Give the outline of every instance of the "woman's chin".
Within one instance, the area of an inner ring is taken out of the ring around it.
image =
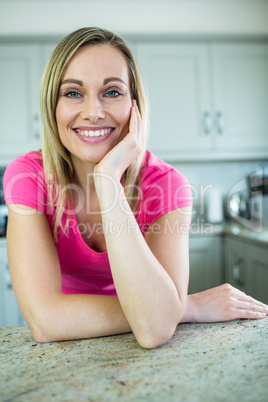
[[[106,152],[87,152],[89,153],[84,153],[80,155],[72,155],[71,158],[74,165],[74,167],[77,163],[80,164],[85,164],[94,166],[100,162],[105,156],[108,153]]]

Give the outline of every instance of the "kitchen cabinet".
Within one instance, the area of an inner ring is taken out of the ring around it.
[[[232,238],[227,236],[225,240],[225,245],[226,277],[226,281],[228,282],[242,291],[263,302],[268,304],[268,252],[267,248],[251,244],[245,241]]]
[[[40,82],[45,63],[55,44],[31,44],[0,44],[0,71],[1,69],[0,83],[2,94],[0,101],[1,125],[0,140],[1,144],[0,153],[0,157],[1,165],[6,165],[17,156],[30,151],[40,149],[41,145],[39,119],[40,119],[39,104]]]
[[[40,50],[38,45],[32,44],[24,45],[2,44],[0,47],[0,68],[1,72],[0,79],[0,85],[2,93],[0,100],[1,122],[0,143],[1,141],[0,156],[1,160],[9,156],[13,157],[31,150],[40,148],[39,121],[39,92],[40,70]]]
[[[247,248],[248,262],[250,275],[251,291],[252,296],[257,299],[267,304],[268,304],[268,252],[267,248],[258,247],[254,245],[248,245]]]
[[[205,160],[268,157],[268,44],[262,43],[254,44],[190,43],[139,43],[137,47],[138,60],[146,82],[151,106],[151,124],[149,148],[159,156],[165,159],[176,160]]]
[[[9,326],[26,325],[26,323],[19,308],[13,289],[10,276],[6,247],[6,240],[0,240],[0,326]]]
[[[225,268],[226,281],[240,290],[248,294],[251,294],[251,287],[250,280],[249,267],[247,257],[246,243],[240,240],[227,237],[225,239]]]
[[[268,44],[243,44],[237,45],[233,44],[223,45],[212,45],[212,56],[214,87],[214,112],[216,120],[217,148],[231,152],[237,152],[237,150],[260,150],[262,146],[268,152]]]
[[[203,236],[194,236],[190,237],[189,244],[190,266],[189,294],[199,292],[219,285],[223,283],[222,266],[222,236],[209,236],[205,235]]]
[[[209,148],[211,140],[202,121],[204,114],[210,110],[209,87],[208,54],[207,46],[203,45],[184,44],[139,44],[137,50],[138,59],[145,78],[145,83],[148,88],[148,92],[150,103],[150,128],[149,147],[155,152],[159,154],[163,152],[172,155],[189,150],[197,152]]]

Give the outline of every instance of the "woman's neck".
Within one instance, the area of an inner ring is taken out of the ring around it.
[[[95,164],[92,164],[84,162],[75,158],[72,158],[73,169],[74,173],[73,174],[72,183],[79,187],[84,193],[86,197],[88,190],[92,195],[92,193],[96,194],[95,188],[93,174],[94,176],[94,172]]]

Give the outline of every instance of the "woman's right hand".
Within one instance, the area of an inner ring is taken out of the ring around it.
[[[189,295],[187,299],[187,306],[185,314],[181,322],[217,322],[228,321],[236,319],[258,319],[265,318],[268,313],[268,306],[265,304],[254,299],[231,285],[226,283],[217,287],[212,288],[205,291]]]

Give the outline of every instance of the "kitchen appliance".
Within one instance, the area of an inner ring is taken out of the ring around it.
[[[235,193],[230,196],[229,200],[228,209],[229,214],[231,217],[235,217],[239,216],[246,219],[250,219],[250,213],[248,201],[246,196],[242,194],[238,193]]]
[[[216,188],[210,188],[207,193],[206,196],[206,218],[208,222],[213,223],[220,223],[224,221],[223,205],[222,194],[220,190]]]
[[[3,186],[3,179],[5,168],[1,167],[3,168],[0,168],[0,236],[5,236],[6,234],[7,225],[8,215],[8,210],[6,204],[5,205]]]

